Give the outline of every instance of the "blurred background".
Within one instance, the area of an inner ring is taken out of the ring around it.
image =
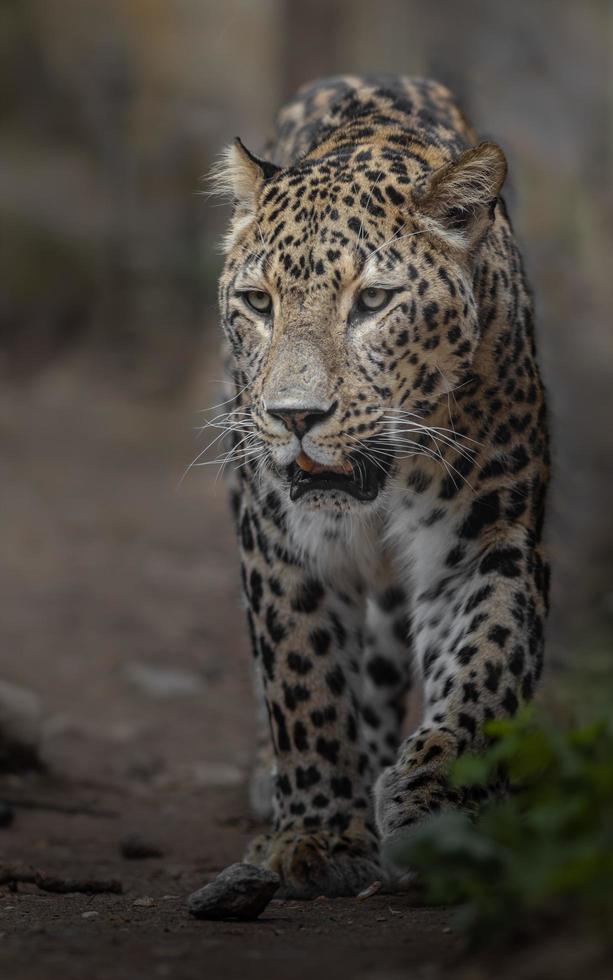
[[[454,88],[480,133],[501,143],[511,164],[506,194],[535,293],[541,360],[550,394],[556,469],[549,524],[555,580],[547,684],[554,684],[558,664],[609,654],[613,628],[613,509],[610,502],[613,473],[613,190],[613,2],[599,0],[213,0],[2,0],[0,7],[0,436],[2,453],[0,583],[4,609],[0,629],[0,718],[10,712],[30,738],[42,734],[44,759],[61,768],[158,785],[242,786],[252,736],[249,661],[238,596],[238,569],[223,484],[209,467],[186,469],[203,446],[198,411],[220,400],[215,284],[222,260],[216,248],[228,211],[203,197],[203,176],[226,143],[238,134],[254,152],[265,142],[277,107],[299,84],[326,73],[383,71],[434,76]]]

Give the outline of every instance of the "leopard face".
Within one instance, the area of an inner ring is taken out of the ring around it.
[[[467,151],[451,164],[435,150],[414,169],[385,140],[366,151],[340,147],[283,170],[253,158],[239,143],[230,149],[225,174],[236,203],[220,291],[222,319],[244,393],[243,410],[251,428],[252,448],[278,479],[280,489],[297,508],[348,512],[376,507],[381,494],[404,463],[423,446],[422,424],[434,413],[440,401],[466,377],[480,335],[471,275],[472,255],[489,227],[505,169],[503,153],[490,143]]]

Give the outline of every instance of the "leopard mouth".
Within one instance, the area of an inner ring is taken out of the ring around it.
[[[311,460],[301,452],[297,462],[293,462],[288,468],[288,475],[290,479],[290,499],[294,502],[311,492],[329,493],[335,491],[345,493],[361,502],[369,502],[376,499],[386,479],[389,468],[387,463],[375,463],[365,457],[349,456],[340,467],[326,467]]]

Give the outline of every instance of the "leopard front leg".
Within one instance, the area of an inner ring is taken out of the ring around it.
[[[494,718],[514,714],[520,702],[531,697],[542,668],[543,630],[547,592],[547,569],[540,551],[531,546],[528,536],[522,532],[461,560],[452,575],[447,570],[417,596],[413,622],[415,647],[423,679],[424,716],[422,725],[403,744],[394,765],[382,771],[375,788],[376,820],[388,854],[393,855],[399,843],[411,834],[416,823],[440,808],[460,802],[447,777],[448,765],[465,750],[478,751],[484,747],[483,723]]]
[[[390,577],[384,586],[372,591],[367,601],[362,666],[362,731],[375,773],[394,762],[401,739],[402,724],[406,714],[408,694],[412,682],[411,671],[412,650],[410,620],[407,614],[407,593],[398,583],[397,577]]]
[[[359,684],[361,629],[363,609],[361,598],[348,587],[338,596],[331,586],[306,570],[278,525],[282,518],[269,494],[268,505],[262,508],[244,500],[240,520],[244,584],[253,651],[267,706],[275,761],[273,831],[251,842],[245,859],[275,869],[282,877],[282,895],[300,898],[355,894],[379,874],[377,837],[374,825],[370,792],[373,775],[360,730]]]

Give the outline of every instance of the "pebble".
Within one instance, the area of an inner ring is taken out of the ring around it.
[[[42,707],[40,697],[32,690],[18,686],[0,677],[0,750],[3,741],[10,746],[8,762],[8,768],[16,770],[23,768],[28,768],[36,762],[40,740]]]
[[[154,843],[136,833],[125,835],[120,841],[120,850],[123,857],[132,860],[136,860],[163,856],[163,851]]]
[[[370,885],[360,892],[357,896],[358,900],[364,900],[371,897],[376,894],[381,890],[382,886],[382,882],[378,880],[374,880]]]
[[[153,898],[146,896],[134,900],[132,904],[136,907],[145,908],[149,908],[154,906],[155,902]]]
[[[12,825],[15,815],[13,807],[9,803],[0,800],[0,828],[6,828]]]
[[[191,670],[182,668],[169,664],[160,664],[141,661],[130,661],[125,664],[124,674],[130,683],[142,693],[154,699],[170,699],[201,694],[205,689],[205,684],[201,675]]]
[[[257,918],[264,910],[280,886],[280,879],[278,875],[266,869],[243,863],[237,863],[228,867],[213,881],[191,894],[187,901],[188,911],[197,918],[208,919],[221,919],[232,918],[249,920]]]
[[[82,913],[81,917],[84,919],[93,919],[99,917],[99,913],[95,911],[87,911]]]

